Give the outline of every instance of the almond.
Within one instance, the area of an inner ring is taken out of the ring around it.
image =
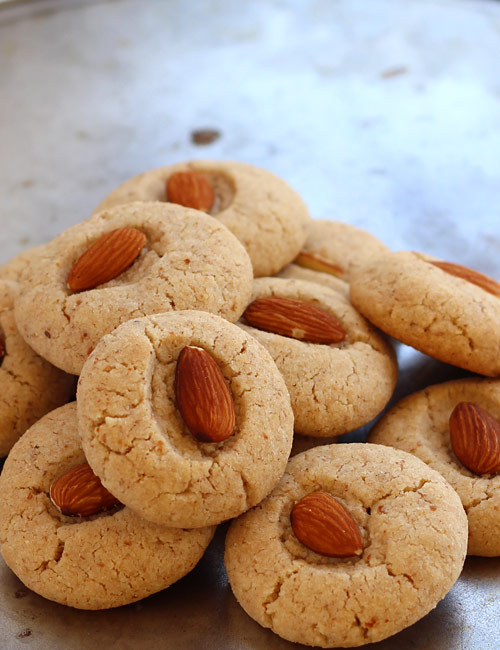
[[[335,497],[325,492],[318,491],[308,494],[294,505],[291,514],[291,523],[292,529],[298,540],[308,548],[320,554],[332,557],[347,557],[361,554],[363,550],[363,540],[360,528],[346,509]]]
[[[79,291],[92,289],[115,278],[125,270],[135,261],[146,242],[145,234],[134,228],[124,227],[112,231],[102,236],[79,257],[73,265],[69,273],[67,281],[68,288],[73,291]]]
[[[433,261],[430,263],[439,268],[447,273],[463,279],[480,287],[486,291],[496,296],[500,296],[500,284],[492,278],[477,271],[464,266],[444,261]]]
[[[205,349],[194,346],[187,346],[181,352],[177,361],[175,380],[175,390],[177,407],[187,427],[196,439],[203,442],[220,442],[231,436],[235,427],[235,409],[232,395],[228,385],[219,367],[213,358]]]
[[[63,515],[84,517],[94,515],[121,504],[102,484],[100,479],[94,473],[87,462],[68,471],[55,480],[50,487],[49,497]]]
[[[477,474],[490,474],[500,471],[500,422],[486,410],[472,402],[459,402],[451,414],[449,421],[450,440],[453,451],[460,462],[471,471]]]
[[[341,342],[345,338],[346,333],[339,321],[331,314],[305,301],[274,297],[267,297],[255,300],[247,308],[243,315],[248,324],[262,330],[293,338],[310,342],[328,344]]]
[[[193,208],[202,211],[209,212],[212,207],[215,196],[215,192],[211,181],[204,175],[198,172],[192,171],[175,172],[168,178],[166,187],[167,199],[170,202],[182,205],[186,207]]]
[[[0,364],[1,364],[6,353],[3,341],[0,338]]]
[[[305,251],[301,251],[294,261],[294,263],[302,267],[330,274],[339,277],[345,276],[345,271],[339,266],[330,262],[319,256]]]

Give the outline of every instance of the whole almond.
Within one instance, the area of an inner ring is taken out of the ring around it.
[[[333,315],[305,301],[274,297],[268,297],[255,300],[247,308],[243,315],[248,324],[262,330],[309,342],[328,344],[341,342],[345,338],[346,333],[341,324]]]
[[[202,211],[209,212],[212,207],[215,196],[215,192],[212,184],[208,177],[198,172],[192,171],[176,172],[167,179],[166,189],[167,201]]]
[[[496,296],[500,297],[500,285],[497,281],[482,273],[464,266],[444,261],[431,261],[432,264],[449,274],[458,277],[476,285],[488,292]]]
[[[83,253],[74,263],[69,273],[67,281],[68,288],[73,291],[79,291],[92,289],[115,278],[125,270],[135,261],[146,242],[145,234],[134,228],[124,227],[112,231],[102,236]]]
[[[121,504],[102,484],[100,479],[93,472],[87,462],[66,472],[52,483],[49,495],[52,502],[64,515],[84,517],[97,514]]]
[[[308,494],[295,504],[291,513],[291,524],[293,532],[299,541],[310,549],[320,554],[332,557],[348,557],[361,554],[363,550],[363,540],[360,528],[346,509],[337,499],[328,493],[319,491]]]
[[[459,402],[451,414],[449,421],[450,440],[453,451],[460,462],[471,471],[479,475],[500,472],[500,422],[486,410],[472,402]]]
[[[338,265],[331,263],[319,256],[305,251],[301,251],[294,261],[294,263],[302,267],[330,274],[339,277],[345,276],[345,271]]]
[[[177,407],[187,427],[196,439],[203,442],[220,442],[231,436],[235,427],[235,411],[233,398],[228,385],[219,367],[211,355],[205,349],[194,346],[187,346],[181,352],[177,361],[175,380],[175,390]]]

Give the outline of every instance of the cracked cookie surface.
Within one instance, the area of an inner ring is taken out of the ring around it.
[[[500,419],[500,381],[474,378],[457,380],[434,385],[406,397],[385,414],[372,431],[369,438],[372,442],[402,449],[415,455],[441,474],[459,494],[469,522],[469,540],[468,553],[472,555],[489,556],[500,556],[500,474],[480,476],[470,471],[459,462],[451,448],[449,430],[449,418],[456,405],[462,401],[475,403],[491,413],[495,418]]]
[[[104,609],[134,602],[165,588],[188,573],[200,559],[214,534],[214,527],[186,530],[167,527],[146,522],[126,507],[86,518],[63,516],[50,501],[49,490],[53,481],[66,471],[85,462],[77,429],[76,404],[72,403],[53,411],[37,422],[14,447],[6,462],[0,477],[0,547],[6,563],[29,588],[48,599],[80,609]]]
[[[0,458],[6,456],[14,444],[29,427],[46,413],[64,404],[74,396],[75,386],[75,378],[53,366],[38,355],[26,344],[17,329],[14,317],[14,300],[18,292],[18,284],[0,279],[0,342],[6,355],[0,361]]]
[[[448,592],[460,574],[465,557],[467,538],[467,521],[458,496],[440,475],[412,455],[378,445],[349,443],[316,447],[292,459],[282,480],[265,501],[231,523],[226,539],[225,563],[230,584],[237,599],[247,613],[259,623],[291,641],[322,647],[354,647],[381,640],[411,625],[431,610]],[[294,504],[308,494],[318,490],[328,492],[343,504],[360,527],[363,535],[364,550],[360,557],[337,558],[320,555],[302,545],[293,534],[289,515]]]
[[[23,272],[20,293],[15,305],[15,316],[21,333],[30,346],[56,366],[74,374],[79,374],[85,360],[102,336],[130,318],[179,309],[201,309],[218,314],[231,321],[237,320],[246,305],[251,290],[252,272],[250,260],[240,242],[216,220],[198,211],[167,203],[141,203],[118,206],[108,211],[103,211],[65,231],[44,247]],[[114,279],[86,291],[72,292],[67,286],[68,275],[75,261],[104,234],[122,227],[136,228],[146,235],[146,244],[133,264]]]
[[[414,252],[402,251],[385,255],[371,262],[354,274],[349,285],[352,304],[369,320],[388,334],[410,346],[441,361],[487,376],[500,376],[500,298],[473,283],[450,274],[432,264],[437,258]]]
[[[397,378],[397,364],[391,346],[353,307],[345,295],[314,283],[300,280],[276,278],[261,278],[254,281],[251,301],[272,296],[304,301],[322,309],[338,319],[346,332],[346,338],[342,342],[328,345],[306,342],[248,326],[243,317],[238,324],[267,348],[283,376],[290,394],[295,420],[295,431],[303,435],[324,437],[344,434],[366,424],[382,410],[392,395]]]
[[[203,174],[210,180],[215,191],[215,199],[210,214],[222,222],[244,245],[251,259],[255,277],[272,275],[291,261],[299,252],[306,239],[306,229],[310,219],[308,211],[300,196],[282,179],[268,171],[245,163],[229,161],[196,160],[147,171],[124,182],[100,203],[98,210],[133,201],[167,201],[166,182],[174,172],[196,171]]]
[[[175,526],[194,527],[217,523],[240,514],[263,499],[278,482],[284,471],[291,447],[293,434],[293,416],[286,386],[271,357],[261,345],[236,326],[210,314],[192,311],[152,315],[125,323],[101,340],[85,365],[80,378],[77,396],[80,432],[88,462],[107,488],[121,501],[149,520]],[[236,416],[235,433],[221,443],[200,443],[189,433],[176,406],[174,383],[178,356],[185,346],[197,346],[205,349],[215,360],[228,384],[234,401]]]

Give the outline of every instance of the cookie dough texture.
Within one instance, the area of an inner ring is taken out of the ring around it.
[[[6,456],[14,444],[29,427],[46,413],[64,404],[75,394],[75,379],[50,364],[35,353],[25,342],[18,332],[14,317],[14,300],[19,288],[16,283],[0,279],[0,339],[6,355],[0,361],[0,458]]]
[[[306,342],[257,329],[245,324],[244,317],[238,324],[267,348],[283,376],[289,390],[295,419],[295,431],[303,435],[323,437],[339,435],[353,430],[372,420],[385,406],[392,394],[397,378],[397,365],[392,348],[352,306],[345,296],[328,288],[306,281],[276,278],[262,278],[254,280],[252,300],[272,296],[305,301],[330,313],[339,320],[347,334],[345,339],[340,343],[328,345]]]
[[[449,435],[449,418],[456,405],[463,401],[475,403],[490,412],[495,418],[500,419],[500,381],[474,378],[446,382],[432,386],[404,398],[381,419],[370,435],[371,442],[395,447],[414,454],[443,476],[459,494],[469,522],[469,555],[500,556],[500,474],[478,476],[459,463],[452,450]]]
[[[312,254],[340,268],[339,278],[348,283],[352,274],[372,259],[389,252],[389,248],[368,231],[343,222],[320,219],[314,219],[309,222],[307,238],[301,252]],[[321,283],[321,275],[317,281]]]
[[[437,259],[420,253],[403,251],[386,255],[369,263],[351,278],[350,289],[351,301],[367,319],[395,338],[441,361],[487,376],[500,376],[500,299],[478,286],[458,277],[454,276],[430,263]]]
[[[330,288],[348,298],[349,298],[349,287],[348,283],[333,275],[300,266],[297,264],[293,263],[288,265],[277,274],[276,277],[288,279],[292,279],[305,280],[310,282],[314,282],[323,286]]]
[[[105,609],[136,601],[167,587],[190,571],[202,556],[214,533],[213,527],[190,530],[175,529],[148,523],[126,508],[84,518],[62,516],[51,502],[48,495],[51,483],[66,471],[85,462],[77,430],[76,407],[74,403],[51,412],[33,426],[14,447],[5,464],[0,480],[0,547],[5,561],[27,587],[50,600],[81,609]]]
[[[129,319],[153,313],[184,309],[201,309],[216,313],[232,321],[237,320],[247,303],[251,291],[252,271],[248,255],[234,236],[216,220],[200,212],[175,205],[157,202],[128,204],[100,212],[89,219],[70,228],[50,242],[22,274],[21,291],[15,306],[15,314],[20,332],[31,347],[55,365],[70,373],[79,374],[85,360],[102,336]],[[72,292],[67,288],[67,277],[72,266],[82,253],[104,234],[121,227],[134,227],[146,234],[146,245],[131,267],[112,280],[88,291]]]
[[[166,183],[170,175],[176,172],[195,171],[206,175],[213,184],[216,196],[211,213],[233,233],[245,247],[251,259],[255,276],[272,275],[291,261],[299,252],[306,239],[306,229],[310,220],[308,210],[300,197],[285,181],[268,171],[245,163],[224,161],[196,160],[147,171],[124,182],[100,203],[98,210],[133,201],[168,201],[166,194]]]
[[[19,281],[23,271],[36,256],[39,252],[43,250],[43,245],[35,247],[23,251],[5,263],[0,265],[0,280]]]
[[[285,469],[293,438],[293,417],[285,384],[272,359],[263,347],[236,326],[212,315],[193,310],[152,316],[125,323],[102,339],[85,365],[80,378],[77,397],[80,433],[88,462],[107,488],[126,505],[148,520],[173,526],[195,527],[218,523],[242,513],[263,499],[279,481]],[[222,443],[198,442],[185,427],[175,402],[174,379],[178,354],[187,345],[202,347],[215,359],[228,383],[234,399],[236,418],[235,433]]]
[[[266,500],[231,524],[226,540],[225,563],[230,584],[237,599],[247,613],[259,623],[291,641],[322,647],[354,647],[381,640],[411,625],[435,607],[450,589],[460,574],[464,562],[467,540],[467,521],[458,496],[439,474],[411,455],[377,445],[352,443],[316,447],[292,459],[281,482]],[[299,542],[291,530],[290,513],[293,505],[304,496],[316,490],[326,491],[341,501],[361,528],[364,540],[364,552],[359,558],[330,558],[311,551]]]

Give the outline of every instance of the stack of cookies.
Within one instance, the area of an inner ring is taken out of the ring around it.
[[[230,520],[224,560],[235,597],[252,618],[288,640],[322,647],[357,646],[386,638],[420,619],[445,596],[460,574],[466,554],[500,554],[500,477],[500,380],[477,378],[430,388],[394,407],[378,423],[368,444],[325,444],[372,421],[388,405],[397,381],[396,355],[384,333],[442,360],[490,377],[500,376],[494,330],[500,285],[479,273],[416,253],[392,253],[372,235],[346,224],[310,219],[302,199],[282,180],[264,170],[240,163],[193,161],[146,172],[124,183],[103,200],[92,216],[68,229],[48,244],[26,252],[0,268],[0,451],[9,454],[0,478],[0,546],[5,561],[27,586],[45,597],[76,608],[101,609],[131,603],[169,586],[190,571],[202,556],[218,524]],[[309,438],[311,449],[290,459],[294,434]]]

